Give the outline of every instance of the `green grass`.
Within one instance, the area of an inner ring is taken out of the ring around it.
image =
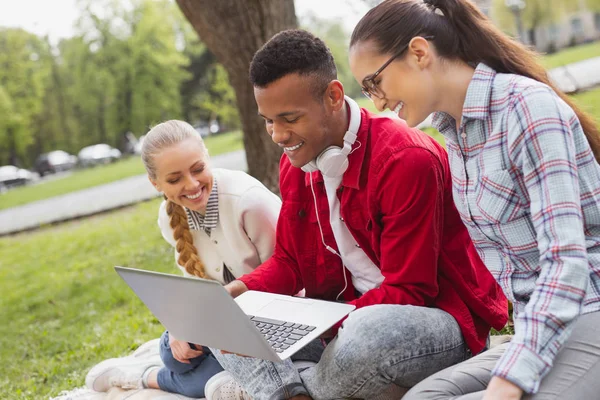
[[[209,151],[210,155],[214,156],[225,153],[243,149],[242,131],[239,130],[207,137],[204,141]]]
[[[156,224],[159,200],[153,200],[130,208],[25,234],[0,239],[0,309],[3,313],[0,328],[0,399],[46,399],[64,390],[83,385],[86,372],[95,364],[104,359],[127,354],[145,341],[158,337],[163,331],[162,327],[113,270],[113,265],[118,265],[176,273],[172,249],[161,236]]]
[[[138,156],[134,156],[112,164],[99,166],[87,169],[78,170],[67,177],[11,190],[4,194],[0,195],[0,210],[21,205],[40,200],[69,193],[133,176],[146,173],[141,160]],[[242,149],[243,145],[241,131],[236,131],[208,137],[204,140],[211,155],[216,155],[231,151]]]
[[[590,114],[595,120],[600,127],[600,87],[592,90],[578,94],[574,95],[573,97],[575,101],[581,108],[583,110]]]
[[[554,54],[544,55],[541,59],[541,63],[546,69],[550,69],[591,58],[600,56],[600,41],[590,43],[581,45],[574,47],[564,49]]]

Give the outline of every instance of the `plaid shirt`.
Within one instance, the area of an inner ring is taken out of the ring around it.
[[[537,392],[541,380],[549,371],[557,353],[571,332],[573,322],[579,314],[600,310],[600,170],[574,112],[548,86],[521,76],[497,73],[485,65],[479,63],[468,89],[463,109],[463,119],[458,132],[454,118],[444,113],[435,113],[434,124],[446,139],[453,179],[453,192],[455,203],[481,257],[515,307],[515,335],[510,345],[491,373],[513,382],[529,393]]]

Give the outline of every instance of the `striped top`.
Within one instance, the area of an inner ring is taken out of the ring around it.
[[[219,219],[218,188],[216,177],[213,176],[213,184],[206,208],[205,215],[193,210],[190,210],[184,207],[188,220],[188,225],[191,230],[198,230],[196,231],[204,230],[206,234],[210,237],[213,229],[217,227]],[[235,278],[227,266],[223,263],[223,277],[225,284],[232,282]]]
[[[193,210],[188,209],[184,207],[187,215],[189,228],[192,230],[204,230],[210,238],[211,232],[217,225],[219,219],[218,196],[217,180],[213,176],[213,184],[206,208],[205,215]]]
[[[467,91],[460,128],[456,129],[456,121],[446,113],[434,114],[434,125],[445,137],[452,171],[454,201],[482,259],[500,284],[515,310],[515,335],[510,345],[491,373],[513,382],[529,393],[537,392],[541,380],[552,367],[555,356],[570,333],[573,321],[581,314],[600,310],[600,167],[595,159],[576,115],[548,86],[525,77],[509,74],[500,74],[483,64],[478,64]]]

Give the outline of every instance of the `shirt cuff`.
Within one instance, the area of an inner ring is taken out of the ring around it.
[[[525,347],[523,344],[511,342],[510,344],[492,371],[492,375],[508,380],[521,388],[527,393],[536,393],[539,389],[540,383],[542,379],[549,371],[551,366],[544,361],[538,354]]]
[[[248,289],[248,290],[257,291],[268,292],[265,287],[261,284],[260,280],[255,278],[252,274],[246,274],[237,279],[244,283]]]

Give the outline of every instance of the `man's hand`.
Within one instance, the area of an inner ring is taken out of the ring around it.
[[[182,341],[175,338],[169,332],[169,344],[174,358],[178,361],[182,363],[190,364],[190,359],[201,356],[204,351],[191,348],[188,342]],[[194,345],[196,348],[201,349],[201,345]]]
[[[335,337],[335,336],[333,332],[333,328],[331,328],[321,334],[319,337],[319,338],[324,339],[331,339]]]
[[[241,281],[237,280],[234,280],[228,284],[223,287],[229,292],[229,294],[234,298],[249,290],[247,286]]]
[[[491,380],[484,394],[483,400],[520,400],[523,394],[523,390],[518,386],[509,381],[499,377],[494,376]]]
[[[223,350],[221,350],[221,354],[232,354],[240,357],[251,358],[251,356],[243,355],[244,354],[235,353]]]

